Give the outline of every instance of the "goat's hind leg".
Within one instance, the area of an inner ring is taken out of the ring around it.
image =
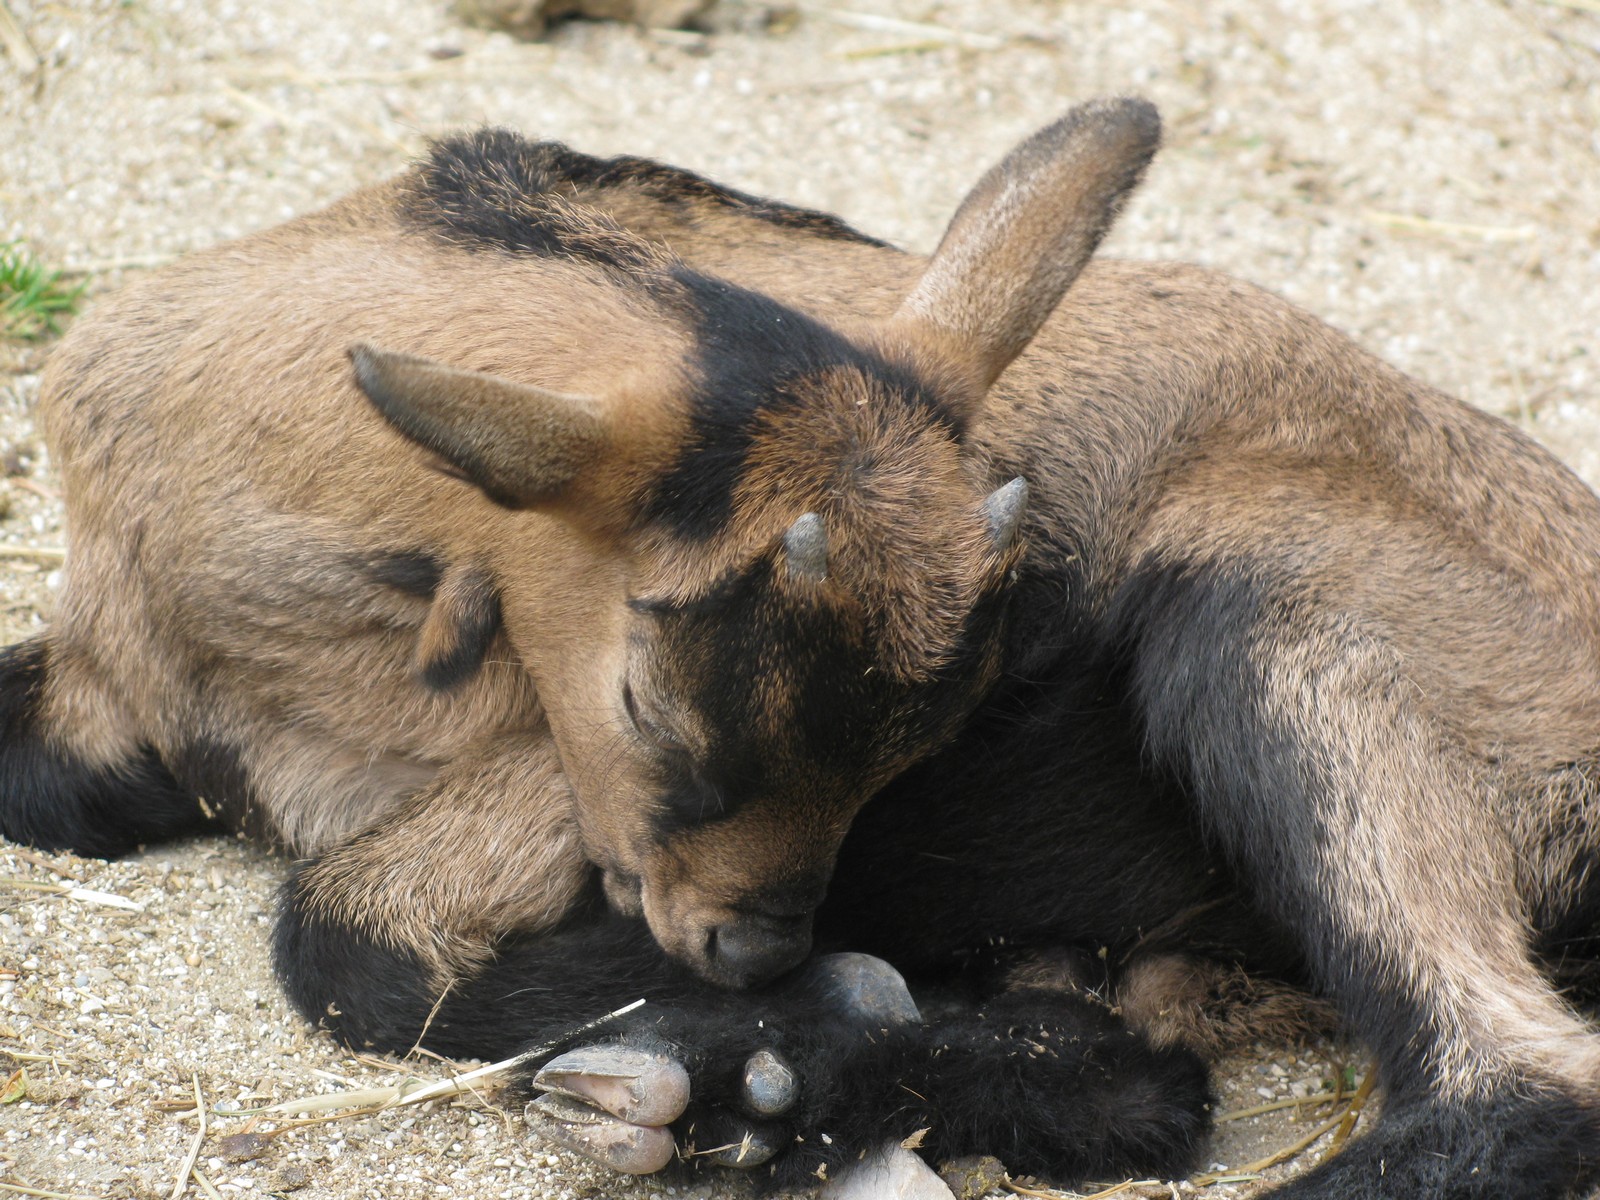
[[[1531,959],[1528,908],[1519,891],[1516,841],[1497,814],[1493,781],[1436,719],[1392,644],[1308,602],[1260,596],[1258,582],[1210,580],[1192,571],[1156,584],[1133,681],[1152,750],[1166,766],[1190,782],[1203,819],[1263,908],[1297,934],[1318,982],[1377,1053],[1388,1096],[1378,1127],[1283,1192],[1300,1198],[1563,1196],[1589,1178],[1600,1158],[1600,1041],[1557,995]]]
[[[204,806],[175,780],[153,748],[137,739],[115,703],[86,679],[92,670],[65,671],[64,650],[50,634],[0,649],[0,837],[46,850],[65,850],[87,856],[115,858],[142,845],[221,827]]]

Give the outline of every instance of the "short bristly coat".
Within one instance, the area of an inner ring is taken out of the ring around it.
[[[817,214],[745,196],[643,159],[598,160],[496,131],[446,141],[394,183],[158,273],[83,322],[52,358],[42,406],[71,506],[72,556],[51,633],[6,652],[1,682],[0,829],[13,838],[103,855],[212,824],[245,829],[299,855],[277,931],[278,967],[299,1006],[351,1042],[463,1054],[500,1055],[645,993],[653,1002],[617,1035],[679,1056],[696,1082],[694,1121],[740,1105],[733,1078],[754,1048],[778,1046],[804,1081],[780,1181],[846,1162],[864,1139],[928,1129],[928,1153],[998,1152],[1013,1169],[1079,1177],[1182,1169],[1206,1124],[1204,1078],[1190,1055],[1153,1048],[1079,993],[1092,971],[1158,1041],[1176,1027],[1164,1002],[1240,965],[1315,987],[1378,1052],[1389,1099],[1377,1129],[1285,1192],[1299,1197],[1560,1195],[1586,1178],[1599,1145],[1600,1043],[1542,973],[1592,949],[1600,697],[1600,502],[1512,429],[1404,377],[1276,297],[1191,266],[1087,260],[1157,142],[1149,106],[1108,101],[1078,110],[1020,146],[973,190],[926,264]],[[1011,979],[1009,991],[944,1021],[870,1036],[787,993],[744,992],[799,962],[815,941],[873,952],[917,974]]]

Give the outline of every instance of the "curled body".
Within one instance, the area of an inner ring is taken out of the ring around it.
[[[1089,259],[1158,142],[1149,105],[1108,100],[1079,108],[1019,146],[977,184],[930,260],[902,253],[827,216],[744,195],[644,159],[599,160],[495,130],[446,140],[399,179],[152,275],[84,319],[50,360],[42,413],[68,498],[72,549],[53,627],[0,661],[0,832],[97,855],[204,828],[242,829],[297,858],[281,900],[276,961],[299,1007],[350,1042],[406,1050],[423,1029],[442,1052],[499,1056],[644,994],[652,1003],[611,1035],[631,1052],[684,1064],[694,1099],[627,1128],[763,1131],[772,1178],[791,1183],[849,1160],[864,1138],[931,1128],[930,1153],[999,1152],[1012,1169],[1070,1177],[1184,1169],[1208,1123],[1198,1029],[1160,1020],[1211,971],[1247,970],[1310,988],[1376,1049],[1389,1099],[1379,1127],[1284,1195],[1464,1196],[1577,1189],[1599,1150],[1600,1043],[1552,978],[1583,969],[1593,936],[1600,655],[1600,501],[1519,432],[1393,370],[1280,298],[1195,266]],[[977,997],[971,1011],[873,1036],[786,978],[817,948],[868,951],[917,976],[957,978]],[[799,1082],[774,1113],[739,1080],[756,1054],[777,1054]]]

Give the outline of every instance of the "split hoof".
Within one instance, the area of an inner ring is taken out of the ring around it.
[[[867,1025],[889,1026],[922,1023],[921,1014],[902,975],[887,962],[873,956],[852,952],[826,955],[816,958],[797,975],[796,985],[828,1004],[840,1013]]]
[[[547,1062],[530,1082],[546,1094],[526,1107],[525,1118],[553,1141],[604,1166],[623,1173],[646,1174],[662,1170],[678,1154],[672,1124],[678,1122],[690,1105],[691,1085],[685,1066],[668,1055],[619,1044],[599,1044],[575,1048]],[[793,1067],[774,1051],[763,1047],[745,1059],[732,1108],[702,1116],[686,1135],[686,1153],[724,1167],[747,1169],[769,1162],[789,1144],[781,1118],[799,1102],[803,1085]],[[901,975],[885,961],[864,954],[846,953],[819,957],[800,971],[791,986],[853,1022],[869,1028],[921,1023],[921,1014]],[[919,1179],[909,1165],[885,1147],[849,1172],[863,1180],[882,1178]],[[921,1198],[923,1191],[903,1193]]]
[[[717,1113],[697,1124],[692,1133],[695,1143],[693,1155],[720,1166],[738,1169],[750,1169],[766,1163],[783,1149],[788,1140],[782,1128],[742,1120],[732,1113]]]
[[[647,1174],[659,1171],[675,1158],[676,1147],[672,1132],[668,1128],[631,1124],[570,1097],[551,1093],[529,1104],[524,1111],[525,1119],[546,1136],[573,1151],[616,1171],[629,1174]]]
[[[664,1126],[680,1117],[690,1098],[690,1079],[682,1065],[664,1056],[619,1045],[594,1045],[572,1050],[550,1061],[534,1076],[533,1085],[542,1090],[593,1105],[631,1125]]]
[[[747,1060],[742,1081],[743,1098],[746,1105],[752,1112],[762,1116],[775,1116],[786,1112],[798,1100],[800,1091],[799,1081],[791,1068],[771,1050],[763,1049],[757,1051]]]

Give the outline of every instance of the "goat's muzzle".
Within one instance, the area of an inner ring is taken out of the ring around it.
[[[760,985],[799,965],[811,951],[813,914],[776,916],[763,913],[739,913],[707,930],[701,953],[701,961],[692,964],[704,978],[723,987],[742,989]]]

